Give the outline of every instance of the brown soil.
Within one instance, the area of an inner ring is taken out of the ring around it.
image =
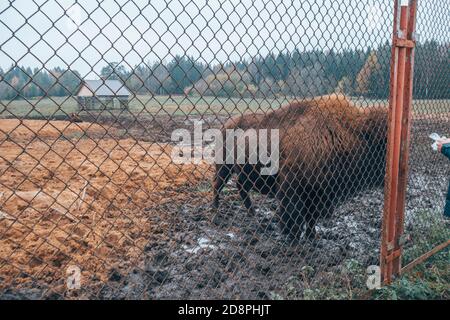
[[[101,282],[107,281],[112,268],[119,264],[135,262],[142,253],[151,233],[163,234],[164,222],[154,226],[148,218],[154,205],[170,201],[174,189],[197,179],[199,174],[204,175],[207,170],[200,165],[176,165],[170,161],[171,146],[165,143],[150,143],[127,138],[118,140],[113,129],[90,123],[73,123],[65,121],[15,120],[0,120],[0,290],[32,282],[53,284],[52,290],[58,292],[64,291],[67,265],[81,266],[84,279],[97,279]]]

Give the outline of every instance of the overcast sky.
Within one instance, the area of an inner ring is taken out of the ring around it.
[[[7,68],[16,61],[20,65],[39,67],[43,62],[48,69],[57,66],[78,70],[83,77],[94,78],[106,62],[118,61],[129,67],[148,61],[169,60],[176,54],[188,54],[204,62],[213,63],[218,61],[235,60],[260,54],[297,49],[301,50],[316,49],[328,50],[333,49],[375,47],[390,39],[392,0],[309,0],[305,1],[269,0],[174,0],[62,0],[0,0],[0,67]],[[434,33],[447,39],[437,39],[449,42],[449,24],[442,25],[443,21],[449,21],[449,0],[433,0],[437,8],[431,17],[424,8],[419,16],[418,28],[421,38],[432,38]]]

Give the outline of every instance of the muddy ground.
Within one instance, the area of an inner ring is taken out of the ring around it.
[[[332,217],[320,220],[317,225],[317,240],[294,243],[281,234],[277,222],[275,200],[256,194],[252,195],[257,208],[255,216],[251,217],[244,210],[232,180],[226,188],[218,211],[210,209],[210,183],[212,171],[207,164],[175,166],[166,155],[170,153],[170,132],[177,127],[192,129],[192,117],[124,119],[114,120],[104,118],[92,127],[86,119],[75,133],[46,137],[40,129],[35,149],[41,150],[39,143],[54,141],[51,148],[58,154],[76,147],[84,150],[85,157],[62,157],[76,166],[85,165],[78,173],[82,178],[67,180],[73,191],[63,199],[57,197],[67,191],[58,179],[39,176],[46,170],[31,170],[39,175],[25,187],[17,182],[19,168],[33,165],[31,160],[15,161],[20,148],[14,151],[12,140],[28,144],[30,136],[13,137],[8,133],[1,139],[2,154],[12,152],[10,162],[1,159],[3,196],[13,200],[17,193],[5,194],[13,188],[23,192],[38,189],[58,201],[27,199],[2,201],[2,211],[6,216],[0,220],[0,297],[9,299],[24,298],[99,298],[103,299],[236,298],[276,299],[285,298],[339,298],[354,297],[364,293],[365,273],[367,266],[378,263],[383,193],[381,189],[366,191],[342,204]],[[411,165],[406,212],[407,232],[417,231],[407,245],[425,241],[428,237],[421,224],[424,220],[442,224],[441,215],[445,190],[448,184],[449,166],[445,159],[431,151],[428,133],[448,131],[448,119],[416,119],[413,127]],[[66,287],[68,265],[78,265],[82,271],[81,289],[69,291]],[[84,187],[84,179],[93,187],[79,210],[76,203]],[[205,127],[218,127],[226,118],[204,117]],[[87,147],[91,140],[105,146],[107,153]],[[73,174],[70,170],[60,172],[56,163],[53,168],[59,178]],[[96,168],[105,161],[110,164],[98,178]],[[130,182],[126,177],[137,170],[139,174]],[[82,133],[90,130],[90,135],[79,137]],[[38,184],[45,178],[48,182],[43,186]],[[9,132],[14,133],[17,127],[12,126]],[[82,159],[90,159],[88,166]],[[117,181],[109,181],[117,174]],[[120,148],[113,143],[118,139]],[[70,213],[69,219],[62,213]]]

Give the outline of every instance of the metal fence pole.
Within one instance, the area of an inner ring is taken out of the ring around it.
[[[385,204],[384,209],[380,265],[384,283],[388,283],[392,280],[392,276],[398,275],[401,269],[402,241],[406,187],[407,180],[408,158],[410,135],[411,113],[412,87],[415,43],[414,39],[416,0],[394,2],[394,20],[391,61],[391,73],[390,86],[388,142],[385,193]]]

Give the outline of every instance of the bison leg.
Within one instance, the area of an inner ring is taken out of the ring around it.
[[[311,240],[315,238],[316,236],[315,226],[316,222],[316,216],[314,213],[314,209],[312,209],[308,206],[307,202],[299,201],[293,205],[293,208],[285,213],[285,216],[288,222],[287,227],[290,235],[295,239],[300,239],[302,234],[303,230],[305,230],[305,238]]]
[[[231,166],[223,164],[219,164],[221,165],[216,165],[216,173],[215,178],[213,182],[213,194],[214,192],[213,206],[214,208],[218,208],[219,204],[220,193],[227,182],[231,176],[232,172],[231,171]]]
[[[255,213],[253,205],[250,197],[249,192],[252,188],[252,183],[249,179],[249,178],[245,172],[241,172],[238,177],[237,183],[237,187],[239,192],[239,194],[243,201],[245,206],[249,213],[253,215]]]
[[[279,193],[278,195],[280,203],[278,214],[280,218],[282,232],[287,235],[288,235],[294,239],[298,240],[301,236],[302,231],[304,226],[304,222],[305,208],[303,203],[298,196],[294,194],[284,193]]]
[[[315,226],[318,216],[317,212],[320,212],[320,206],[318,206],[315,197],[315,193],[310,190],[305,190],[305,187],[301,187],[301,183],[294,176],[286,176],[282,181],[279,192],[277,194],[280,203],[279,212],[283,233],[287,234],[297,240],[300,239],[304,228],[305,230],[305,237],[309,239],[315,238]]]
[[[318,220],[325,218],[330,216],[334,210],[335,204],[335,196],[334,192],[330,189],[323,190],[319,190],[309,195],[311,201],[308,205],[308,212],[305,216],[306,224],[305,236],[309,239],[313,239],[316,237],[316,233],[315,226]]]
[[[297,208],[294,203],[295,199],[294,200],[295,193],[289,182],[292,180],[287,177],[288,176],[280,175],[279,178],[281,182],[280,184],[280,188],[277,194],[277,198],[279,202],[279,207],[277,213],[280,220],[281,230],[284,234],[289,235],[298,234],[302,223],[297,221],[298,215],[296,214]]]
[[[316,215],[309,211],[307,215],[305,215],[305,222],[306,226],[305,233],[305,237],[310,240],[315,239],[316,235],[315,225],[316,223]]]

